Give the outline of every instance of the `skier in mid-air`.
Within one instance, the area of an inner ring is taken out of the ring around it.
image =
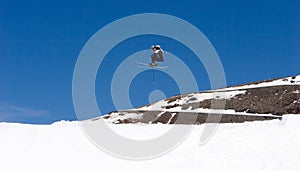
[[[151,54],[151,58],[152,62],[148,65],[151,66],[157,66],[157,62],[164,62],[164,52],[161,48],[160,45],[155,45],[157,46],[152,45],[151,48],[153,52],[152,56]]]

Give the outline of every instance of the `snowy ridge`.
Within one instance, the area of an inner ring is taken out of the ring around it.
[[[109,114],[104,117],[105,121],[112,123],[136,123],[140,122],[145,123],[175,123],[174,120],[181,114],[191,115],[192,114],[201,115],[202,119],[197,119],[196,124],[202,124],[207,114],[219,115],[222,114],[224,119],[224,123],[231,122],[239,122],[259,120],[280,119],[283,114],[300,114],[300,76],[294,76],[285,78],[269,80],[232,87],[220,89],[174,96],[139,108],[120,111]],[[211,106],[212,99],[217,104],[222,104],[218,106]],[[190,121],[187,120],[180,123],[184,124],[190,124]]]
[[[169,99],[159,101],[152,104],[153,105],[149,105],[136,109],[139,110],[165,110],[167,105],[168,106],[169,106],[177,104],[179,105],[186,104],[190,102],[196,103],[194,102],[200,102],[207,99],[218,99],[216,98],[224,99],[228,99],[233,97],[239,94],[242,94],[246,92],[243,90],[235,90],[237,91],[223,92],[200,92],[183,95],[176,96],[172,98],[167,98]],[[178,107],[174,107],[173,109],[176,110],[176,109],[180,110],[182,108]]]
[[[214,90],[212,91],[226,91],[235,90],[244,89],[255,88],[264,87],[273,86],[290,85],[300,85],[300,75],[296,75],[298,76],[293,76],[284,78],[268,80],[263,81],[259,82],[251,83],[243,85],[236,86]]]

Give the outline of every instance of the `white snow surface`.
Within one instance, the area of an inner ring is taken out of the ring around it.
[[[262,82],[258,84],[250,84],[246,85],[238,86],[233,87],[225,88],[214,90],[213,91],[235,90],[244,89],[254,88],[265,87],[272,86],[289,85],[300,85],[300,75],[296,75],[298,76],[289,77],[278,79],[272,80],[274,81],[266,82]]]
[[[105,122],[108,122],[113,123],[120,119],[121,120],[127,119],[129,118],[136,119],[140,118],[140,115],[136,113],[134,113],[126,112],[126,115],[120,115],[119,113],[115,112],[113,113],[111,113],[109,118],[105,120],[107,121]]]
[[[175,103],[180,105],[190,103],[200,102],[207,99],[218,99],[216,98],[224,99],[228,99],[233,97],[239,94],[242,94],[246,92],[245,90],[233,90],[235,91],[221,92],[201,92],[191,93],[186,96],[182,96],[182,98],[178,99],[177,100],[170,103],[167,103],[169,102],[165,100],[161,100],[154,103],[150,105],[145,106],[140,108],[134,109],[132,110],[165,110],[165,108],[163,107],[170,105],[174,105]],[[174,110],[179,109],[177,110],[181,110],[181,107],[176,107],[178,108],[171,108]],[[193,98],[196,100],[191,101],[189,100]]]
[[[285,115],[282,120],[261,121],[241,123],[221,124],[213,137],[209,142],[202,146],[198,145],[201,133],[205,125],[195,125],[192,131],[185,141],[170,152],[160,157],[149,160],[141,161],[131,161],[113,157],[97,148],[86,136],[81,129],[78,121],[71,122],[63,121],[48,125],[35,125],[11,123],[0,123],[0,135],[1,139],[0,152],[1,170],[28,170],[32,171],[37,170],[128,170],[194,170],[252,170],[268,170],[272,171],[277,170],[299,170],[300,166],[300,115]],[[111,124],[110,127],[124,136],[132,135],[141,138],[153,137],[160,134],[173,126],[179,126],[183,127],[185,125],[149,124],[125,124],[117,125]]]

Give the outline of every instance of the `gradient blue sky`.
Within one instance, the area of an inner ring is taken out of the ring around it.
[[[207,2],[193,1],[169,1],[165,0],[159,1],[124,0],[96,1],[57,1],[39,2],[33,1],[12,1],[1,2],[0,15],[0,121],[31,123],[51,123],[58,120],[76,120],[72,102],[72,78],[74,66],[81,49],[90,37],[102,27],[118,19],[129,15],[141,13],[163,13],[176,16],[190,22],[205,34],[218,52],[224,67],[228,85],[232,85],[271,78],[288,76],[299,74],[300,36],[300,2],[295,0],[282,2],[262,1],[211,1]],[[193,55],[189,50],[178,43],[165,37],[153,36],[140,36],[125,41],[116,47],[107,55],[106,62],[108,66],[106,76],[101,79],[97,77],[96,84],[96,93],[98,104],[105,113],[114,110],[109,94],[100,94],[109,91],[110,75],[114,68],[121,60],[116,56],[125,56],[148,47],[152,44],[160,44],[166,49],[172,52],[175,51],[182,58]],[[130,94],[132,103],[137,106],[147,103],[149,92],[159,88],[169,96],[178,93],[176,86],[167,87],[173,84],[172,79],[160,72],[156,73],[158,81],[157,85],[152,84],[151,72],[145,72],[133,81],[132,87],[143,87],[131,89]],[[192,58],[185,62],[189,63],[190,67],[199,69],[197,80],[201,90],[210,88],[207,77],[202,65]]]

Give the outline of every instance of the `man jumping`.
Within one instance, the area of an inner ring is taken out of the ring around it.
[[[164,51],[161,49],[160,45],[155,45],[157,46],[152,45],[151,48],[153,52],[153,54],[151,56],[152,63],[148,64],[151,66],[157,66],[157,62],[164,62]]]

